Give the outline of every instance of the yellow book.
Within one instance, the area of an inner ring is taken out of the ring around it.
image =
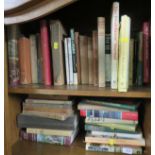
[[[74,133],[73,132],[72,130],[59,130],[55,129],[57,130],[51,129],[46,129],[32,128],[27,128],[26,131],[28,133],[36,134],[40,134],[52,136],[54,135],[57,136],[70,136]]]
[[[122,16],[121,17],[120,33],[119,44],[119,60],[118,77],[118,91],[121,92],[127,92],[128,88],[129,80],[129,51],[130,47],[129,49],[130,41],[130,26],[131,20],[130,22],[130,17],[126,16],[128,15],[124,15]]]

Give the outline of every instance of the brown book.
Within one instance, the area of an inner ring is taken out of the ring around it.
[[[80,51],[79,38],[79,32],[75,32],[75,47],[77,54],[76,52],[77,66],[77,72],[78,80],[78,84],[81,84],[81,70],[80,57]]]
[[[92,39],[93,45],[92,43],[93,47],[93,73],[94,77],[93,82],[94,86],[97,86],[98,84],[98,42],[97,35],[97,31],[93,31],[92,34]]]
[[[25,37],[21,37],[18,41],[19,58],[20,76],[20,83],[23,84],[28,84],[32,83],[31,68],[31,64],[30,49],[30,43],[29,39]]]
[[[81,69],[81,84],[89,84],[89,78],[88,74],[89,76],[88,63],[88,38],[89,37],[80,35],[80,55]]]
[[[90,85],[93,84],[93,79],[94,81],[93,76],[93,54],[92,43],[92,39],[90,36],[88,39],[88,60],[89,74],[89,83]]]

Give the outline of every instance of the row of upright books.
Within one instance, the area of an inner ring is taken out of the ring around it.
[[[75,112],[75,108],[74,101],[70,100],[53,100],[28,98],[23,102],[22,106],[23,108],[22,113],[17,116],[17,126],[21,129],[20,132],[20,138],[23,140],[27,140],[37,142],[65,145],[71,145],[75,138],[78,132],[78,116]]]
[[[86,144],[85,149],[89,151],[108,152],[113,152],[129,154],[142,154],[143,150],[143,148],[141,148],[145,146],[145,140],[143,137],[142,131],[139,125],[139,118],[138,109],[137,111],[139,104],[137,103],[131,103],[124,101],[124,104],[120,101],[108,101],[104,100],[100,101],[94,100],[82,100],[78,105],[78,110],[79,108],[81,117],[85,117],[85,129],[86,133],[85,138],[85,142]]]
[[[83,35],[72,28],[70,30],[70,34],[67,34],[62,24],[59,20],[52,20],[48,23],[45,19],[40,22],[40,33],[32,34],[28,37],[19,35],[19,29],[17,25],[9,26],[7,30],[8,44],[9,73],[10,85],[12,86],[20,84],[35,84],[37,83],[47,85],[63,85],[65,84],[70,85],[87,84],[102,87],[110,86],[113,89],[117,89],[121,92],[126,92],[129,86],[137,85],[141,86],[144,84],[150,85],[150,25],[147,21],[142,24],[141,32],[137,33],[136,37],[131,37],[130,33],[131,29],[131,20],[129,16],[125,15],[121,16],[121,21],[119,18],[119,2],[114,2],[112,5],[111,28],[111,32],[106,34],[105,25],[106,22],[104,17],[98,17],[96,30],[92,30],[92,34],[89,36]],[[48,28],[48,27],[50,27],[50,32]]]

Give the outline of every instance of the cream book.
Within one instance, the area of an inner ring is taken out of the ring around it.
[[[111,88],[113,89],[117,89],[118,85],[118,55],[119,33],[119,4],[118,2],[114,2],[112,8],[111,26]]]
[[[126,16],[128,15],[124,15],[122,16],[121,17],[120,33],[119,42],[119,68],[118,72],[119,70],[118,77],[118,91],[121,92],[126,92],[128,91],[129,79],[129,59],[130,43],[130,26],[131,20],[130,22],[130,17]]]
[[[73,134],[73,130],[61,130],[55,129],[57,130],[53,129],[47,129],[33,128],[27,128],[26,131],[27,133],[38,134],[48,135],[53,136],[53,135],[56,136],[71,136]]]
[[[103,17],[98,17],[98,81],[99,87],[105,87],[105,18]]]

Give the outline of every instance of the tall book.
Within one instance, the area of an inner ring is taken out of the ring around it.
[[[69,84],[70,84],[69,81],[70,83],[69,69],[69,55],[68,51],[69,53],[68,48],[67,38],[65,38],[64,41],[65,57],[65,61],[66,75],[66,83]]]
[[[74,79],[73,66],[73,58],[72,51],[71,42],[71,38],[67,38],[68,47],[69,61],[69,77],[70,81],[69,82],[70,84],[74,84]]]
[[[150,61],[151,54],[150,49],[150,23],[148,22],[144,22],[143,25],[142,29],[143,33],[143,59],[144,63],[143,72],[143,80],[145,81],[142,81],[146,84],[149,84],[150,82],[151,77],[150,68],[151,68],[150,63],[151,59]]]
[[[105,72],[106,84],[110,84],[111,78],[111,35],[110,34],[106,34],[105,37]]]
[[[31,68],[31,61],[30,46],[30,41],[29,39],[25,37],[20,37],[22,38],[19,38],[18,42],[19,58],[20,75],[20,84],[30,84],[32,83]]]
[[[92,38],[90,37],[88,37],[88,61],[89,75],[89,84],[92,85],[93,83],[93,79],[94,81],[93,76],[94,78],[93,71],[93,55],[92,42]]]
[[[38,68],[37,66],[38,70],[38,82],[39,84],[43,84],[43,60],[41,48],[41,38],[39,33],[35,36],[37,36],[37,58],[38,58],[37,62]]]
[[[44,20],[43,19],[40,23],[40,27],[41,43],[41,48],[43,60],[43,77],[44,85],[50,85],[52,84],[51,75],[51,71],[50,52],[49,45],[48,26],[46,21]]]
[[[72,83],[77,84],[78,83],[77,70],[77,61],[76,56],[77,54],[75,46],[75,35],[73,27],[72,29],[70,29],[71,43],[72,51],[73,65],[73,78],[74,82]]]
[[[88,74],[89,76],[88,61],[88,38],[89,37],[85,36],[80,35],[80,55],[81,69],[81,83],[84,84],[89,84],[89,79]]]
[[[142,32],[139,32],[138,35],[138,55],[137,62],[138,60],[137,65],[137,82],[138,86],[142,86],[143,82],[143,36]]]
[[[98,79],[99,87],[105,87],[105,18],[103,17],[98,17]]]
[[[114,2],[112,8],[111,26],[111,88],[113,89],[117,89],[118,87],[118,51],[119,35],[119,2]]]
[[[52,54],[53,70],[54,81],[54,85],[63,85],[65,84],[65,80],[64,65],[64,53],[62,44],[64,35],[66,34],[65,30],[64,30],[63,26],[59,20],[54,20],[50,22],[50,26],[51,40]]]
[[[121,92],[127,92],[128,88],[129,80],[129,52],[130,36],[130,26],[131,20],[130,22],[130,17],[126,16],[128,15],[125,15],[121,16],[121,26],[120,30],[119,47],[119,66],[118,83],[118,91]]]
[[[37,42],[36,37],[35,35],[30,35],[30,42],[31,56],[31,64],[32,78],[32,83],[38,83],[38,65],[37,62],[38,64],[37,59],[38,59],[37,54],[37,47],[36,40]]]
[[[92,34],[93,49],[93,72],[94,78],[93,82],[94,86],[97,86],[98,84],[98,42],[97,31],[93,31]]]
[[[75,42],[76,56],[77,66],[77,70],[78,84],[82,83],[81,82],[81,70],[80,57],[80,51],[79,38],[79,32],[75,32]]]
[[[132,86],[133,84],[133,70],[134,64],[133,66],[134,60],[134,39],[130,39],[130,52],[129,65],[129,86]]]
[[[8,60],[9,76],[9,83],[11,86],[15,86],[19,84],[20,75],[19,74],[19,61],[18,52],[17,41],[18,37],[19,29],[17,25],[10,25],[12,26],[8,26],[7,31],[8,47]]]

